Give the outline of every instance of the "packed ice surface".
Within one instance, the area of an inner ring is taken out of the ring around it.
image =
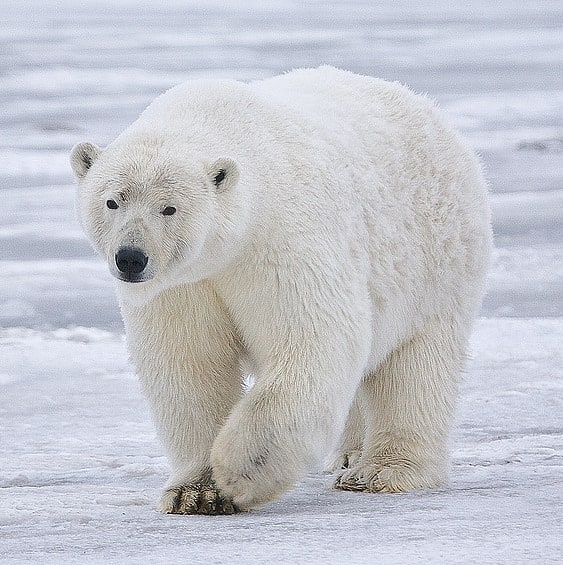
[[[563,83],[563,4],[548,0],[451,3],[444,0],[327,2],[267,1],[155,2],[127,0],[93,2],[9,0],[0,4],[0,194],[0,563],[483,563],[561,563],[563,554]],[[126,354],[122,326],[107,267],[91,251],[74,218],[74,190],[68,162],[70,147],[83,139],[106,145],[161,91],[187,78],[223,76],[248,80],[322,62],[405,83],[433,97],[482,157],[491,185],[496,246],[487,295],[472,340],[472,357],[463,380],[457,426],[452,438],[453,461],[450,485],[437,491],[395,495],[369,495],[331,491],[329,476],[313,473],[280,500],[252,513],[231,517],[161,516],[153,509],[168,466]]]
[[[2,389],[2,424],[0,491],[0,562],[60,564],[85,563],[441,563],[558,563],[561,557],[562,453],[563,384],[561,380],[563,325],[560,319],[489,318],[478,321],[472,345],[473,358],[464,380],[457,429],[452,439],[453,463],[451,485],[438,491],[393,495],[369,495],[329,490],[330,477],[320,474],[311,475],[280,500],[249,514],[224,517],[158,515],[153,508],[168,469],[134,376],[127,363],[123,336],[94,328],[57,329],[50,331],[16,328],[0,330],[0,385]]]

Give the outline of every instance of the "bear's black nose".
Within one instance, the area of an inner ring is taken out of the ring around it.
[[[117,267],[121,273],[125,274],[129,278],[139,274],[143,271],[147,264],[148,260],[148,256],[140,249],[133,247],[124,247],[119,249],[115,256],[115,260]]]

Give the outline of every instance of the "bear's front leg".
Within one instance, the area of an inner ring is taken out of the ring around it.
[[[348,366],[344,373],[332,374],[335,368],[313,369],[312,362],[283,374],[279,372],[257,384],[236,406],[214,443],[211,454],[213,477],[222,493],[233,500],[236,507],[243,510],[271,501],[293,486],[313,464],[320,462],[338,437],[343,426],[354,391],[354,373],[360,374],[359,367]],[[346,374],[351,380],[342,379],[342,374]]]
[[[218,291],[229,309],[255,369],[256,382],[253,388],[237,403],[213,444],[211,458],[213,478],[223,493],[232,499],[237,508],[246,510],[274,499],[293,486],[313,464],[320,463],[340,437],[356,391],[364,373],[371,347],[371,323],[368,292],[364,274],[352,265],[335,265],[330,257],[309,259],[302,248],[301,253],[279,267],[271,258],[277,256],[273,250],[263,261],[255,257],[256,264],[219,281]],[[311,274],[311,261],[323,270],[330,264],[337,272]],[[243,280],[245,292],[240,291]],[[332,281],[328,289],[326,281]]]
[[[141,377],[144,391],[150,403],[160,438],[166,447],[172,472],[158,506],[159,511],[166,513],[191,514],[230,514],[237,510],[230,498],[219,491],[211,476],[210,452],[212,444],[231,407],[240,397],[240,386],[232,386],[240,381],[238,365],[233,365],[229,374],[224,366],[222,372],[211,362],[205,363],[200,359],[197,363],[193,360],[181,364],[181,371],[176,372],[177,367],[162,362],[162,374]]]
[[[213,441],[233,406],[241,396],[242,382],[239,364],[240,346],[228,317],[209,288],[204,283],[167,290],[147,305],[135,308],[122,305],[131,357],[137,369],[143,391],[148,399],[159,435],[167,450],[172,473],[158,506],[162,513],[194,514],[231,514],[237,510],[230,497],[220,493],[211,476],[210,452]]]

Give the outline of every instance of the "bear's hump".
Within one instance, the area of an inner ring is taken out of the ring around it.
[[[211,112],[222,113],[233,110],[243,104],[248,104],[253,98],[246,84],[233,80],[193,80],[182,83],[170,89],[155,99],[151,105],[143,112],[142,117],[149,119],[170,119],[182,112],[203,112],[207,114]]]
[[[116,142],[123,143],[139,138],[164,138],[168,141],[179,140],[187,143],[192,136],[194,143],[208,144],[204,138],[208,136],[209,145],[213,146],[224,136],[232,136],[240,129],[240,125],[260,122],[268,112],[267,105],[254,93],[249,88],[247,84],[233,80],[206,79],[186,81],[170,89],[155,99],[131,126],[121,134]]]

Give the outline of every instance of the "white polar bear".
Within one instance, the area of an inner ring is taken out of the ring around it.
[[[78,180],[78,212],[91,243],[106,259],[115,277],[131,355],[169,455],[172,474],[159,506],[162,512],[220,514],[247,509],[271,500],[289,488],[341,438],[336,459],[336,488],[372,492],[392,492],[438,486],[448,474],[446,446],[471,324],[480,302],[492,242],[486,191],[478,163],[441,118],[432,103],[397,84],[322,66],[248,84],[231,81],[199,80],[179,85],[156,99],[132,125],[104,150],[86,142],[74,147],[70,161]],[[242,363],[255,375],[255,385],[243,395]]]

